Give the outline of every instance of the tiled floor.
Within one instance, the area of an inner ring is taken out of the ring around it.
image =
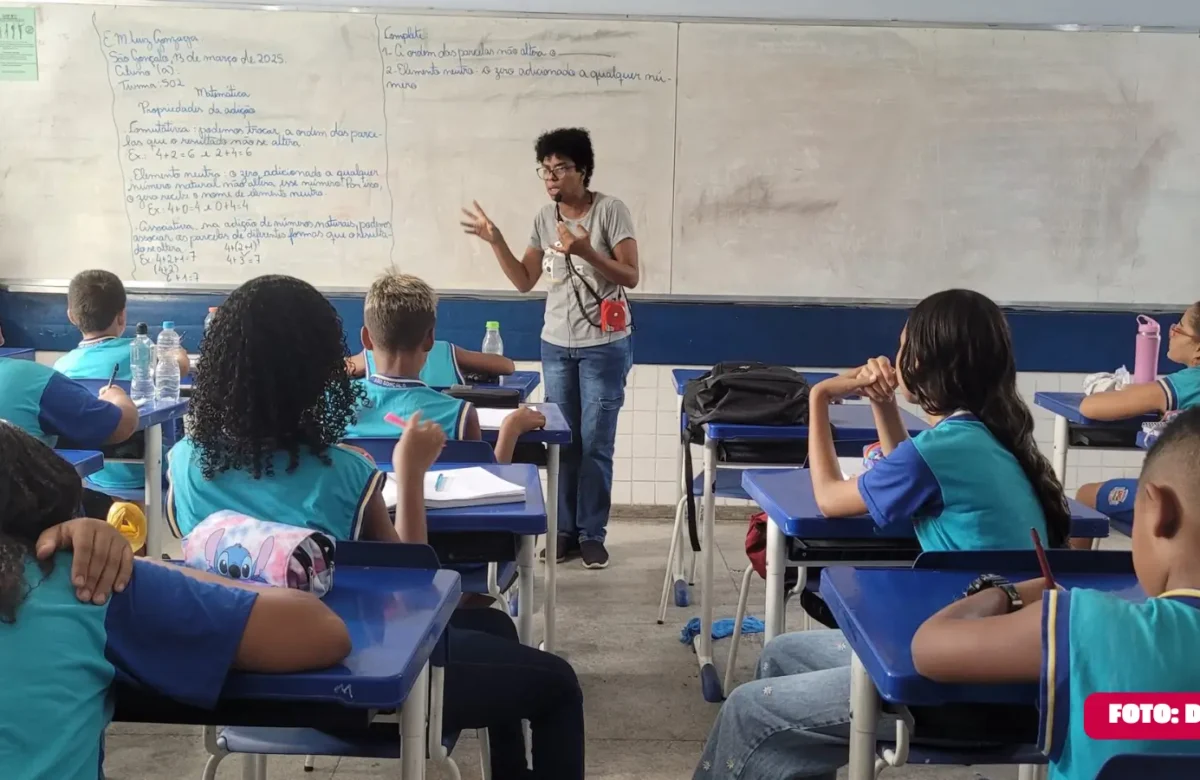
[[[614,522],[611,529],[612,567],[601,572],[585,571],[576,563],[565,567],[559,579],[559,634],[563,651],[577,669],[585,690],[588,742],[588,777],[598,780],[677,780],[690,777],[718,706],[702,702],[692,652],[678,642],[679,630],[697,609],[670,609],[667,625],[656,625],[656,611],[670,526],[662,522]],[[117,724],[108,732],[106,775],[110,780],[149,780],[200,777],[204,756],[198,729]],[[316,773],[303,774],[300,759],[279,758],[269,761],[270,779],[363,780],[398,776],[395,763],[349,759],[318,759]],[[744,524],[718,523],[717,617],[732,616],[736,606],[736,589],[745,561],[743,550]],[[916,767],[888,771],[883,777],[896,779],[963,780],[980,777],[1007,780],[1017,777],[1013,767],[937,768]],[[465,738],[454,752],[466,780],[480,778],[475,741]],[[739,679],[746,681],[761,645],[761,636],[750,636],[739,655]],[[241,777],[240,760],[228,759],[217,776],[225,780]],[[761,616],[763,593],[761,580],[754,579],[750,610]],[[718,659],[726,656],[728,639],[717,643]],[[448,776],[431,767],[429,777],[442,780]],[[795,608],[790,614],[792,626],[800,623]]]

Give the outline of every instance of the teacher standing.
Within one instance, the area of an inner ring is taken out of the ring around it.
[[[638,252],[630,210],[619,200],[588,188],[595,170],[593,147],[587,130],[572,128],[548,131],[535,142],[537,170],[551,202],[542,207],[535,218],[528,246],[519,260],[478,203],[464,214],[463,229],[490,244],[507,278],[520,293],[530,292],[545,275],[547,294],[541,349],[547,400],[559,405],[573,432],[572,444],[562,453],[559,476],[557,560],[579,556],[587,569],[607,568],[610,558],[604,543],[611,504],[613,460],[618,415],[624,402],[626,380],[632,364],[631,315],[622,329],[607,328],[600,311],[629,307],[624,290],[635,288],[639,280]]]

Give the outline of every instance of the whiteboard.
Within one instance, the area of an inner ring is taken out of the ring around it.
[[[1200,46],[1192,36],[973,30],[688,24],[680,28],[673,293],[911,300],[949,286],[968,286],[1009,302],[1190,303],[1200,295]]]
[[[127,280],[207,285],[233,284],[264,273],[292,273],[324,287],[362,287],[389,264],[420,275],[442,289],[510,289],[488,247],[459,230],[460,207],[478,199],[520,256],[546,194],[535,172],[534,140],[543,130],[582,125],[591,131],[598,158],[593,187],[626,201],[635,219],[646,291],[666,292],[669,286],[670,220],[677,27],[671,24],[304,12],[56,5],[38,7],[39,81],[0,84],[0,279],[63,279],[84,268],[107,267]]]
[[[363,288],[389,264],[420,275],[442,290],[511,291],[488,247],[458,230],[459,207],[478,199],[520,255],[545,192],[534,172],[533,139],[549,127],[589,127],[598,156],[594,188],[625,200],[634,215],[643,271],[639,292],[680,296],[909,300],[948,286],[970,286],[1008,303],[1185,304],[1197,298],[1200,280],[1200,45],[1191,35],[565,19],[55,4],[38,7],[39,82],[0,82],[0,280],[64,279],[84,268],[105,267],[134,282],[224,287],[263,273],[293,273],[325,288]]]

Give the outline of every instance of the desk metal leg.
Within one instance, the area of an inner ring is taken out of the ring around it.
[[[774,521],[767,519],[766,590],[765,627],[764,642],[768,642],[775,637],[783,633],[785,629],[785,597],[786,541],[781,529]]]
[[[548,447],[547,474],[547,517],[546,554],[544,566],[544,603],[543,607],[544,627],[544,638],[543,649],[547,652],[554,652],[555,638],[557,544],[558,529],[557,525],[559,488],[558,483],[560,464],[560,445],[551,443]],[[523,620],[526,612],[522,611],[521,615]],[[523,600],[525,595],[521,594],[519,598]]]
[[[165,525],[163,514],[162,483],[162,429],[160,425],[155,425],[145,429],[145,451],[144,455],[145,477],[145,511],[147,519],[146,553],[150,560],[161,560],[163,544],[163,532]]]
[[[426,756],[426,720],[429,710],[429,686],[430,668],[427,662],[408,695],[401,710],[401,740],[402,744],[401,767],[401,780],[424,780]]]
[[[1067,419],[1059,414],[1055,416],[1052,458],[1052,465],[1054,473],[1061,483],[1065,484],[1065,477],[1067,462],[1067,455],[1069,447],[1069,423]]]
[[[524,535],[519,538],[519,545],[517,554],[518,574],[518,632],[521,643],[536,646],[536,641],[533,636],[534,586],[534,551],[536,536]]]
[[[706,437],[704,459],[703,520],[702,552],[703,564],[701,587],[701,623],[700,632],[695,641],[697,660],[699,664],[702,692],[706,701],[719,702],[724,698],[720,680],[713,661],[711,633],[713,621],[713,603],[715,544],[715,499],[714,488],[717,462],[716,443]]]
[[[853,655],[851,667],[850,716],[851,714],[848,774],[848,780],[875,780],[875,769],[876,732],[881,708],[878,692],[857,655]]]

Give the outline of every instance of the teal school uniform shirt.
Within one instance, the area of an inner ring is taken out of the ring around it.
[[[100,449],[121,422],[121,410],[102,400],[86,388],[49,367],[32,361],[0,358],[0,418],[17,426],[49,446],[56,446],[59,437],[64,437],[77,446],[88,449]]]
[[[402,431],[384,419],[388,413],[394,413],[405,421],[419,411],[424,419],[439,424],[449,440],[460,440],[464,437],[466,421],[472,405],[431,388],[421,381],[401,379],[373,375],[360,382],[367,396],[358,409],[356,422],[347,429],[347,437],[398,437]]]
[[[1182,411],[1200,405],[1200,367],[1190,367],[1163,377],[1157,380],[1167,395],[1167,411]]]
[[[128,381],[132,379],[130,364],[130,349],[133,339],[112,337],[81,341],[77,348],[59,359],[54,365],[54,369],[72,379],[108,379],[112,377],[113,367],[117,367],[117,379]],[[145,481],[144,465],[120,463],[109,463],[100,471],[88,477],[86,481],[99,490],[136,490],[144,487]]]
[[[433,347],[427,356],[426,362],[419,375],[421,381],[433,388],[450,388],[464,383],[464,378],[457,362],[456,351],[454,345],[445,341],[435,341]],[[369,377],[377,373],[373,354],[369,349],[366,353],[366,375]]]
[[[231,666],[256,597],[254,593],[201,582],[165,567],[137,560],[129,586],[103,606],[80,603],[70,582],[71,555],[62,552],[55,557],[53,570],[47,577],[32,559],[25,560],[26,597],[12,623],[0,623],[0,666],[4,671],[4,684],[0,686],[0,776],[7,780],[97,780],[101,775],[102,735],[113,714],[109,688],[115,680],[138,685],[180,702],[205,709],[214,707]]]
[[[54,365],[54,369],[74,379],[110,379],[115,365],[118,369],[116,378],[127,381],[132,378],[130,364],[130,349],[133,339],[127,338],[106,337],[81,341],[77,347],[60,358]]]
[[[1014,456],[972,415],[961,413],[948,417],[933,428],[901,443],[896,449],[858,479],[859,490],[873,519],[881,527],[900,522],[912,522],[923,551],[1026,549],[1032,548],[1029,530],[1035,527],[1043,540],[1047,539],[1045,516],[1033,488]]]
[[[373,464],[357,452],[338,446],[326,450],[329,466],[305,448],[301,449],[300,462],[294,471],[288,473],[289,455],[281,451],[274,454],[273,474],[254,479],[248,472],[230,470],[218,474],[211,480],[205,479],[201,471],[199,450],[190,438],[183,438],[169,453],[168,521],[176,537],[185,538],[197,525],[216,512],[226,510],[238,512],[260,520],[307,528],[325,533],[337,540],[353,540],[358,538],[368,501],[381,486],[383,477]]]
[[[1195,659],[1196,646],[1200,645],[1200,590],[1177,590],[1139,603],[1093,590],[1050,591],[1043,598],[1043,659],[1040,702],[1039,744],[1050,760],[1052,780],[1093,780],[1106,760],[1118,754],[1200,754],[1200,741],[1166,740],[1092,740],[1086,735],[1083,716],[1085,699],[1092,693],[1179,693],[1200,691],[1200,668]]]

